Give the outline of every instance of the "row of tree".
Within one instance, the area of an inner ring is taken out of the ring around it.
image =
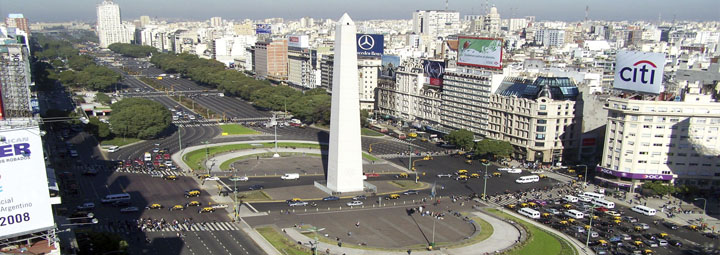
[[[36,60],[32,66],[37,70],[32,70],[37,83],[48,85],[55,81],[59,81],[65,85],[77,88],[100,91],[109,91],[121,80],[121,76],[107,67],[96,65],[92,57],[85,55],[80,55],[78,50],[74,49],[71,41],[63,38],[56,38],[39,34],[31,38],[31,45],[33,49],[33,54]]]
[[[302,92],[287,86],[275,86],[266,81],[257,80],[238,71],[226,69],[222,63],[214,60],[202,59],[194,55],[183,53],[178,55],[174,54],[160,53],[152,55],[151,62],[156,66],[170,73],[180,73],[205,86],[217,89],[231,95],[237,96],[247,101],[252,102],[255,107],[265,110],[283,111],[287,110],[297,118],[307,123],[329,124],[330,116],[330,97],[324,89],[316,89]]]
[[[450,132],[447,136],[443,137],[448,143],[452,144],[465,151],[474,151],[478,156],[497,157],[509,157],[513,151],[513,147],[509,142],[490,139],[485,139],[475,142],[473,133],[465,129],[461,129]]]
[[[112,131],[115,135],[127,137],[134,137],[142,139],[149,139],[157,136],[169,127],[172,121],[172,114],[168,109],[158,102],[143,98],[126,98],[111,105],[112,113],[109,120]]]
[[[114,43],[110,45],[107,48],[114,52],[122,55],[128,57],[138,58],[151,56],[153,54],[157,53],[157,49],[154,47],[146,45],[139,45],[120,43]]]

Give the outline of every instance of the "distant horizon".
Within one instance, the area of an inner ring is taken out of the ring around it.
[[[229,5],[226,0],[153,0],[152,5],[142,0],[114,0],[120,6],[122,19],[128,21],[137,20],[141,16],[148,16],[154,19],[173,21],[206,21],[213,17],[219,16],[226,20],[240,21],[246,19],[257,20],[273,18],[282,18],[288,20],[297,20],[304,16],[319,19],[338,19],[344,12],[348,12],[353,19],[358,21],[379,20],[407,20],[412,18],[412,13],[416,10],[445,10],[445,1],[437,0],[393,0],[391,4],[381,0],[366,0],[362,2],[353,2],[326,0],[315,0],[295,1],[291,0],[255,1],[236,0]],[[552,21],[579,22],[585,20],[585,8],[589,6],[588,19],[599,21],[645,21],[650,22],[665,21],[720,21],[720,0],[690,0],[684,1],[658,0],[648,3],[641,1],[608,0],[600,2],[569,0],[549,0],[541,1],[511,0],[499,1],[495,0],[488,3],[496,6],[502,19],[521,18],[528,16],[535,16],[537,21]],[[71,22],[75,21],[91,23],[96,22],[96,7],[102,0],[33,0],[29,1],[0,1],[0,15],[6,18],[9,13],[22,13],[31,23],[44,22]],[[451,0],[448,5],[449,10],[460,10],[461,18],[467,15],[481,15],[486,13],[485,1],[471,0]]]

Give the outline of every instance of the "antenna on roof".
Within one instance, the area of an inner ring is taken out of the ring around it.
[[[586,5],[585,14],[585,21],[586,23],[589,19],[589,5]]]
[[[445,11],[448,11],[448,1],[450,0],[445,0]]]

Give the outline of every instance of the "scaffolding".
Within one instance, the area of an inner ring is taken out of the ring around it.
[[[31,80],[31,76],[29,60],[29,54],[25,46],[13,40],[8,39],[4,41],[0,41],[0,112],[0,119],[15,118],[32,117],[31,98],[30,86]]]

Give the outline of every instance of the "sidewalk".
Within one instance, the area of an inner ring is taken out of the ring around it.
[[[490,253],[506,249],[514,245],[520,234],[516,228],[509,223],[488,215],[482,212],[473,212],[474,215],[481,218],[491,224],[494,230],[492,235],[485,240],[474,244],[457,248],[434,250],[435,251],[419,250],[414,250],[411,254],[435,255],[443,254],[472,255]],[[343,247],[339,247],[335,244],[331,244],[320,242],[318,245],[318,253],[323,255],[325,251],[330,250],[330,254],[363,255],[370,254],[383,254],[404,255],[408,254],[406,251],[394,252],[379,250],[369,250]],[[292,240],[302,242],[306,247],[311,247],[310,242],[314,242],[314,239],[304,235],[295,228],[285,228],[284,230]]]

